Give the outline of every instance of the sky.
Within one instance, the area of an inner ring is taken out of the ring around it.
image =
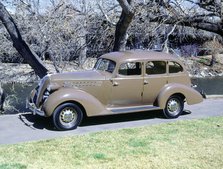
[[[82,7],[83,6],[83,2],[87,2],[85,4],[86,6],[84,7],[88,7],[92,6],[90,7],[97,5],[98,2],[99,4],[103,3],[103,0],[65,0],[63,1],[67,2],[65,1],[70,2],[75,5],[78,9]],[[15,6],[12,4],[16,4],[14,3],[21,1],[25,2],[25,3],[30,1],[34,1],[34,2],[38,0],[0,0],[5,6],[7,10],[11,12],[11,13],[15,12]],[[47,10],[45,9],[49,9],[47,8],[53,4],[49,1],[51,0],[39,0],[40,4],[40,10],[39,12],[41,13],[45,11]],[[110,2],[115,3],[119,3],[115,0],[110,0]],[[56,4],[60,2],[62,0],[54,0]],[[109,0],[107,0],[108,3]]]
[[[0,0],[6,7],[6,9],[12,13],[16,12],[15,11],[15,7],[12,5],[15,3],[21,1],[25,2],[34,1],[34,2],[38,0]],[[176,1],[181,4],[183,9],[189,9],[193,7],[195,8],[193,9],[199,9],[195,5],[185,0],[186,1],[180,0],[171,0],[172,2],[176,2]],[[44,13],[49,6],[51,6],[51,4],[50,0],[39,0],[40,4],[40,9],[39,11],[40,13]],[[103,3],[103,0],[85,0],[87,5],[93,6],[98,3]],[[77,6],[77,8],[81,8],[80,4],[82,4],[83,0],[71,0],[69,1]],[[137,1],[141,1],[145,3],[150,0],[139,0]],[[58,3],[62,0],[53,0]],[[109,1],[112,2],[114,3],[114,1],[117,3],[117,1],[116,0],[112,0]],[[65,2],[70,0],[63,0],[65,1]],[[109,0],[105,0],[108,2]]]

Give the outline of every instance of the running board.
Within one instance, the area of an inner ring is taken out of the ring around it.
[[[127,107],[111,108],[107,108],[108,110],[114,113],[120,114],[125,113],[138,112],[149,111],[154,110],[158,110],[162,109],[159,107],[153,106],[149,105],[151,106],[139,106]]]

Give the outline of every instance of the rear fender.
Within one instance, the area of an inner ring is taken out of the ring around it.
[[[81,90],[70,88],[61,88],[57,91],[56,91],[49,96],[43,106],[43,109],[46,115],[47,116],[51,116],[56,108],[57,107],[61,104],[67,102],[76,102],[81,105],[82,105],[85,110],[87,116],[93,116],[97,114],[97,115],[104,112],[105,111],[105,107],[93,96]]]
[[[166,105],[166,103],[169,97],[175,94],[179,94],[184,96],[188,105],[196,104],[202,102],[203,100],[201,94],[191,87],[182,84],[174,83],[170,83],[172,84],[168,84],[163,87],[157,98],[157,103],[160,108],[164,109]]]

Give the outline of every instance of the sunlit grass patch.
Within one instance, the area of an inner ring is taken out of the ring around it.
[[[0,164],[0,169],[25,169],[28,168],[24,165],[17,163],[12,163],[14,164],[8,163],[4,163],[6,164]]]

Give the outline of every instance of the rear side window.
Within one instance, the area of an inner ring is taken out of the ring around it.
[[[141,75],[141,71],[142,67],[140,62],[126,62],[128,63],[124,63],[120,65],[119,72],[120,75],[130,76],[133,75]]]
[[[166,62],[164,61],[150,61],[146,63],[146,74],[149,75],[164,74],[166,73]]]
[[[169,73],[176,73],[183,72],[183,68],[179,63],[171,61],[170,63],[169,61]]]

